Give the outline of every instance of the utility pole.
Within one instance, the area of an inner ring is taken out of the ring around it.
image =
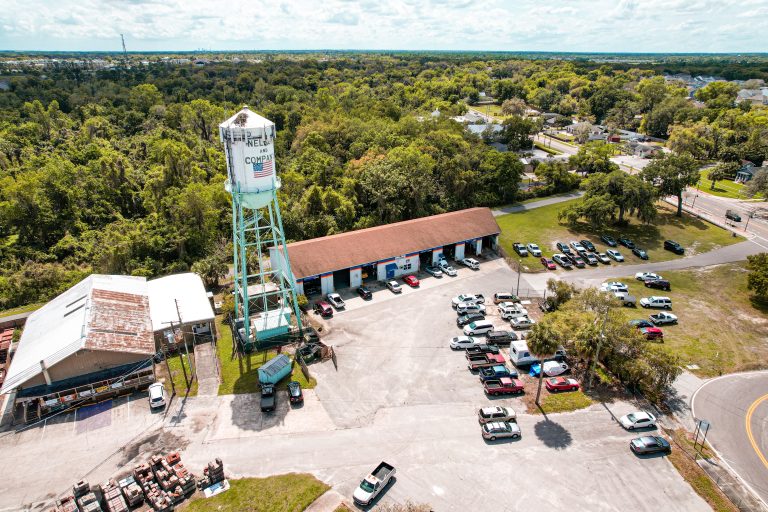
[[[170,367],[168,361],[168,356],[167,349],[162,352],[168,374],[170,381],[172,389],[172,395],[176,394],[175,388],[175,384],[172,377]]]
[[[124,58],[127,62],[127,51],[123,34],[121,34],[121,38],[123,53]]]
[[[517,282],[516,291],[515,295],[519,297],[519,289],[521,270],[521,260],[522,259],[518,258],[518,262],[517,269],[518,273],[517,274]]]
[[[188,364],[192,373],[193,369],[189,355],[188,348],[186,341],[184,338],[183,328],[182,327],[183,323],[180,312],[178,303],[178,299],[174,299],[178,318],[179,322],[179,327],[181,331],[183,341]]]

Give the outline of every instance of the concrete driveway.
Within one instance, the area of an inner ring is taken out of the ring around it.
[[[766,504],[768,497],[768,371],[728,375],[707,381],[696,391],[691,400],[691,407],[694,417],[707,420],[711,425],[707,439],[719,454],[721,458]]]

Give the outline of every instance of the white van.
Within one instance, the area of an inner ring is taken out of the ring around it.
[[[509,352],[510,360],[517,366],[525,366],[537,363],[538,359],[530,353],[530,351],[525,341],[519,340],[511,342]]]
[[[472,322],[464,327],[463,331],[465,335],[470,336],[482,335],[494,330],[493,324],[487,320],[479,320],[475,322]]]

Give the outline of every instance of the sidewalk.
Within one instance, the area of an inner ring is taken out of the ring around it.
[[[492,215],[497,216],[504,215],[510,213],[516,213],[533,209],[559,203],[572,200],[583,196],[585,192],[578,190],[553,197],[541,199],[541,200],[523,204],[512,205],[499,208],[492,210]]]
[[[198,344],[194,347],[195,363],[195,367],[198,380],[198,396],[218,396],[219,378],[216,365],[216,356],[214,351],[212,342]]]
[[[343,504],[343,496],[336,491],[332,489],[322,495],[312,503],[305,510],[305,512],[334,512],[339,506]]]

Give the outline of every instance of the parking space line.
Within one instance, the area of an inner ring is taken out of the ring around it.
[[[77,409],[78,411],[77,407],[74,412],[73,427],[73,432],[74,434],[76,430],[77,418]]]
[[[47,419],[45,419],[44,422],[43,429],[42,427],[40,440],[41,442],[44,438],[45,430],[47,426]]]

